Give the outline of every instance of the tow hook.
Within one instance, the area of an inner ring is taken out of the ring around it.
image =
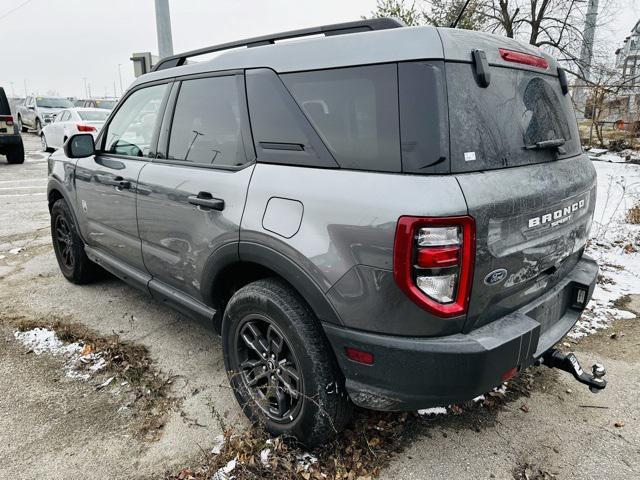
[[[606,372],[604,365],[597,363],[592,366],[592,374],[585,372],[582,368],[575,354],[570,352],[566,354],[554,348],[552,348],[543,354],[538,360],[537,365],[543,364],[550,368],[557,368],[572,374],[576,380],[588,386],[592,393],[598,393],[606,387],[607,383],[604,379]]]

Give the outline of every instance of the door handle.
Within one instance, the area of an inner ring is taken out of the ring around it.
[[[195,205],[204,209],[211,209],[220,211],[224,210],[225,204],[224,200],[215,198],[208,192],[199,192],[198,195],[192,195],[188,197],[188,202],[193,205]]]
[[[124,178],[120,176],[116,176],[113,180],[113,184],[116,188],[121,190],[126,189],[130,189],[131,187],[131,182],[126,180],[124,180]]]

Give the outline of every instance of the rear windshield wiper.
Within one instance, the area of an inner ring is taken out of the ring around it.
[[[553,139],[536,142],[535,144],[525,145],[525,149],[528,150],[557,149],[562,154],[564,149],[561,148],[566,142],[564,138],[556,138],[558,139]]]

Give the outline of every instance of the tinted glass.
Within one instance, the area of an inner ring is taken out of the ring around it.
[[[78,114],[82,120],[89,121],[106,121],[110,111],[79,111]]]
[[[71,108],[74,106],[72,102],[65,98],[43,97],[37,97],[36,102],[38,107],[51,108]]]
[[[444,61],[435,62],[408,62],[398,64],[401,141],[403,172],[429,174],[449,173],[449,133],[447,103],[444,73]]]
[[[151,144],[157,125],[159,117],[159,110],[168,85],[164,84],[143,88],[134,92],[127,98],[110,123],[105,138],[105,151],[109,153],[141,157],[148,156],[151,148]]]
[[[259,162],[293,165],[335,168],[338,166],[299,107],[278,76],[271,69],[257,69],[247,71],[246,80],[248,102],[252,131]]]
[[[242,139],[241,107],[238,76],[222,76],[183,81],[178,95],[169,139],[168,158],[172,159],[217,166],[240,166],[247,162]]]
[[[111,110],[115,108],[116,102],[115,100],[97,100],[94,102],[96,108],[105,109]]]
[[[400,149],[398,107],[397,66],[390,64],[299,73],[283,75],[283,81],[338,163],[345,168],[385,171],[400,171]]]
[[[11,113],[10,107],[4,90],[1,86],[0,89],[0,115],[10,115]]]
[[[491,66],[491,84],[486,88],[480,88],[476,82],[471,64],[450,64],[446,66],[450,124],[452,172],[492,169],[546,162],[575,155],[581,152],[576,122],[569,95],[563,95],[558,77],[517,69]],[[563,139],[562,151],[555,148],[536,149],[532,148],[539,141]]]

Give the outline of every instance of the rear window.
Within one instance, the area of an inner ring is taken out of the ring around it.
[[[79,111],[78,114],[82,120],[87,121],[100,121],[105,122],[109,114],[108,110],[104,112],[98,111]]]
[[[36,103],[38,107],[49,108],[71,108],[75,105],[71,101],[65,98],[43,97],[36,97]]]
[[[5,93],[3,88],[0,87],[0,115],[10,115],[11,113],[10,107]]]
[[[112,100],[96,100],[95,103],[96,108],[106,109],[110,110],[114,109],[116,105],[116,101]]]
[[[451,171],[456,172],[486,170],[546,162],[579,154],[581,150],[576,122],[569,96],[562,94],[558,77],[529,71],[491,66],[491,84],[486,88],[482,88],[476,83],[472,64],[448,63],[446,69],[449,109],[451,146]],[[536,143],[564,139],[564,144],[559,148],[535,148]]]
[[[337,162],[342,168],[382,171],[401,171],[400,153],[397,66],[393,64],[379,65],[297,73],[281,75],[282,79],[294,98]]]

